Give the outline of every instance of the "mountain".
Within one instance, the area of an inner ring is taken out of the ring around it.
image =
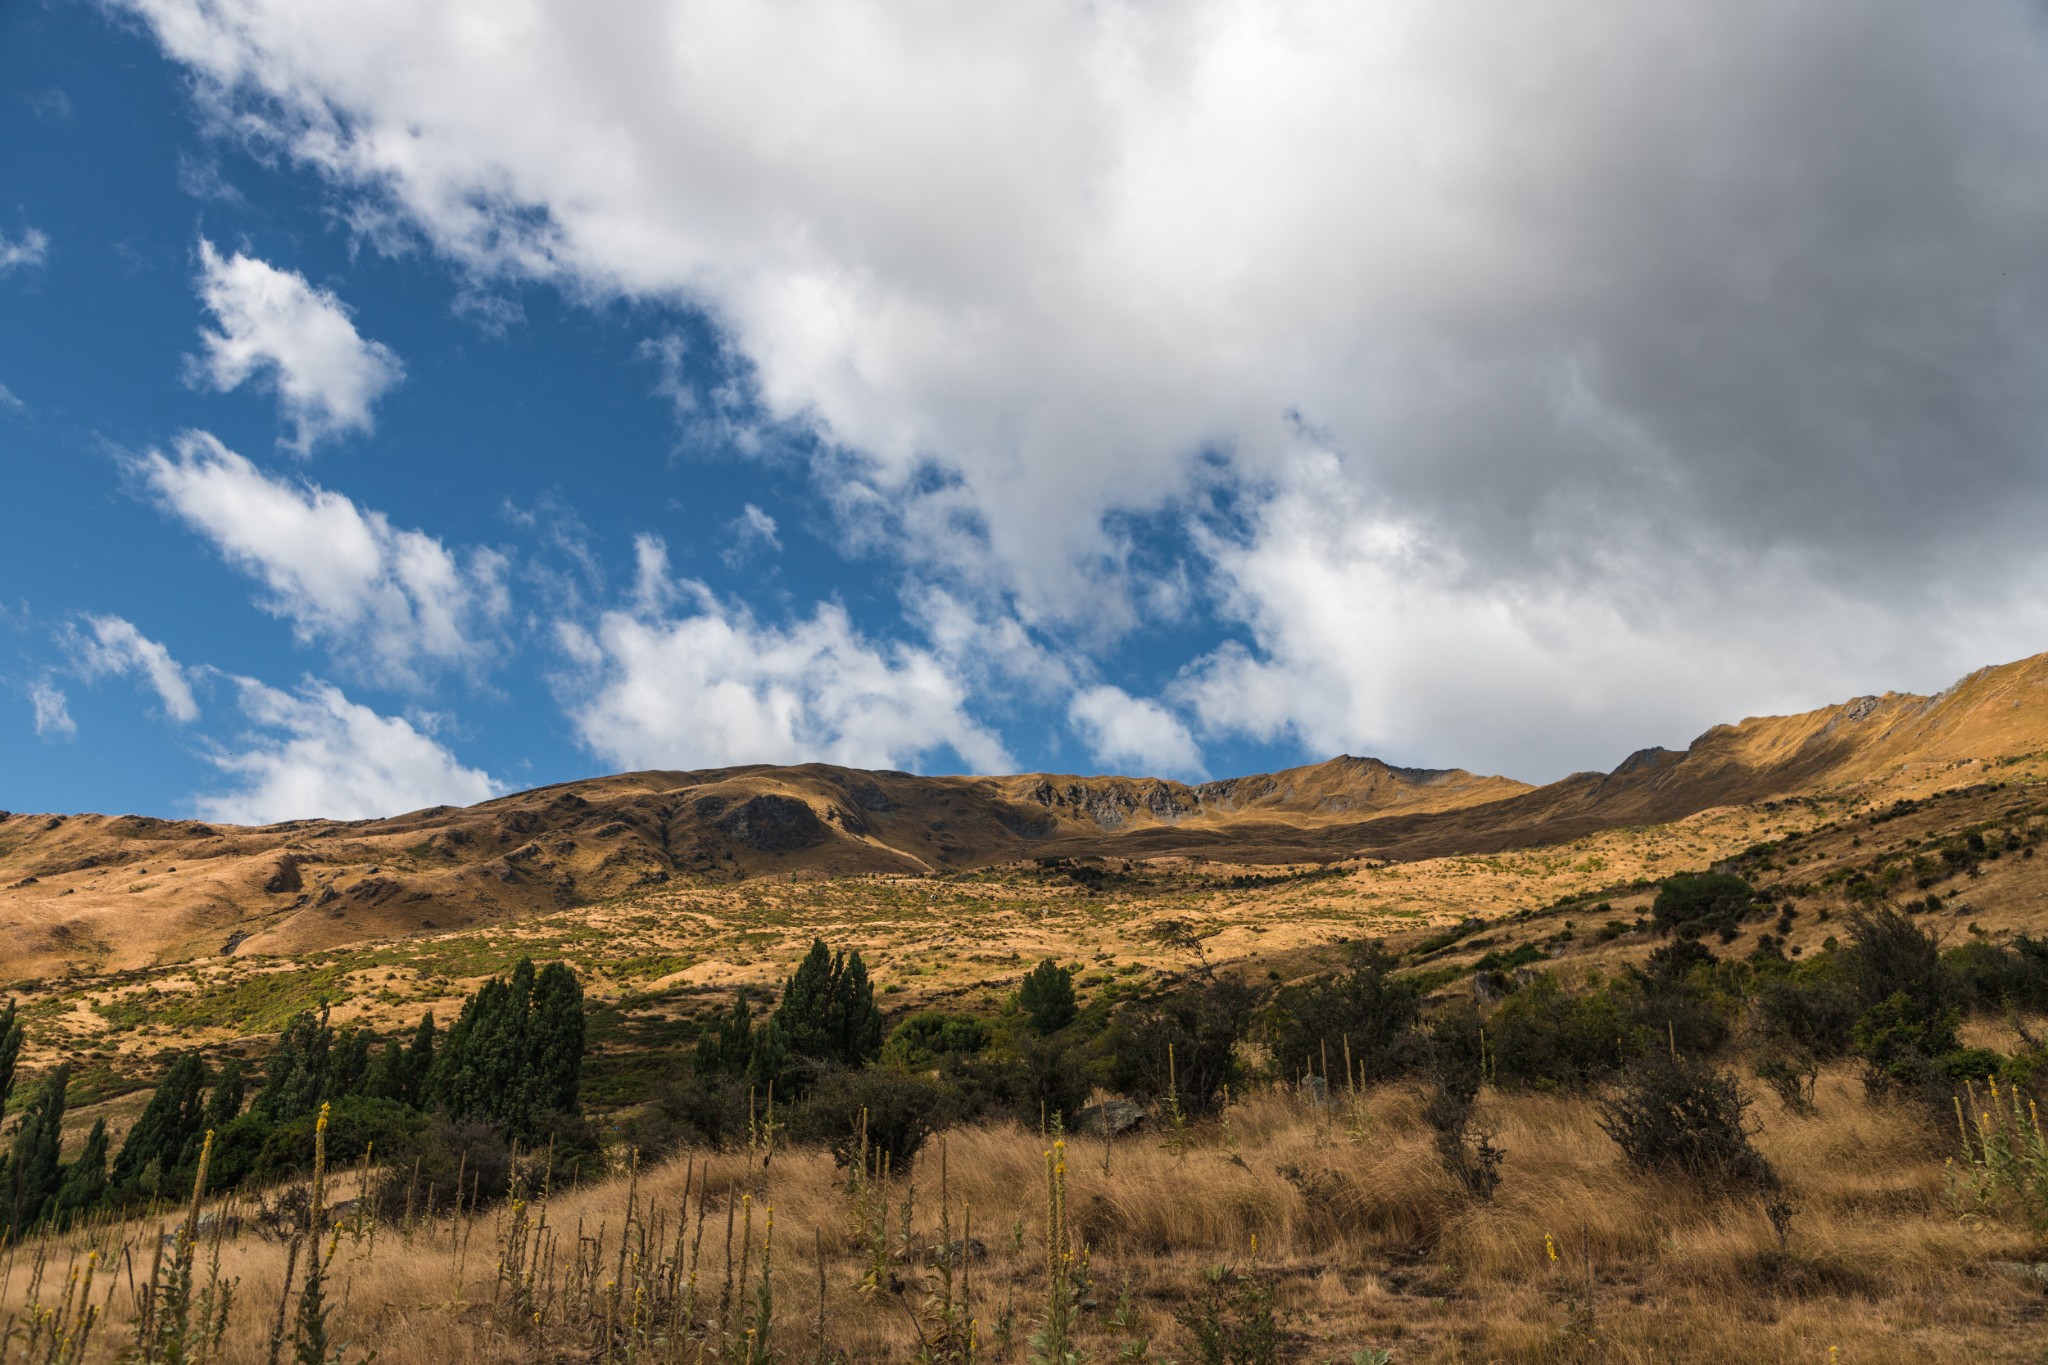
[[[1974,673],[1933,698],[1888,693],[1793,716],[1758,718],[1710,729],[1684,751],[1641,750],[1607,774],[1580,773],[1543,787],[1456,770],[1407,769],[1349,755],[1291,770],[1193,785],[1153,778],[1053,775],[934,777],[813,765],[626,774],[549,786],[464,808],[438,807],[375,821],[304,820],[251,828],[134,816],[0,814],[0,939],[18,976],[88,961],[103,971],[230,952],[292,952],[514,919],[657,886],[773,876],[811,878],[964,870],[1027,859],[1184,856],[1251,864],[1430,857],[1562,842],[1603,828],[1669,822],[1710,808],[1823,791],[1907,792],[1963,782],[1988,763],[2048,752],[2048,655]]]

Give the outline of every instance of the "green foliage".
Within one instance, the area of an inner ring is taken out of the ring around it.
[[[1104,1039],[1111,1058],[1110,1077],[1118,1089],[1150,1099],[1164,1098],[1172,1087],[1184,1112],[1203,1115],[1217,1108],[1225,1087],[1241,1087],[1244,1076],[1238,1045],[1246,1038],[1261,1002],[1260,993],[1239,977],[1191,980],[1169,995],[1133,1002],[1119,1011]]]
[[[564,964],[552,963],[537,973],[531,959],[521,959],[508,978],[493,978],[466,1001],[443,1046],[431,1056],[422,1094],[429,1105],[456,1119],[479,1118],[529,1142],[540,1138],[559,1118],[579,1116],[584,1033],[582,991],[574,975]]]
[[[1192,1338],[1195,1359],[1203,1365],[1278,1365],[1282,1337],[1278,1320],[1276,1276],[1255,1266],[1247,1273],[1230,1266],[1209,1267],[1195,1296],[1173,1316]]]
[[[1973,1008],[1988,1009],[2048,1010],[2048,941],[2021,935],[2004,947],[1979,939],[1942,953],[1942,960],[1962,996]]]
[[[50,1210],[51,1221],[61,1229],[102,1205],[109,1195],[108,1160],[110,1143],[104,1119],[96,1119],[80,1155],[65,1167]]]
[[[789,1113],[788,1130],[791,1139],[828,1145],[840,1165],[851,1165],[856,1159],[864,1129],[870,1158],[884,1153],[895,1171],[908,1171],[913,1158],[932,1134],[958,1116],[957,1098],[953,1088],[931,1077],[880,1065],[856,1071],[834,1071],[820,1077],[808,1098]]]
[[[71,1069],[65,1064],[47,1076],[24,1110],[0,1187],[0,1229],[18,1238],[35,1226],[44,1216],[61,1183],[60,1153],[66,1089]]]
[[[771,1019],[779,1047],[787,1056],[819,1065],[858,1068],[877,1058],[882,1046],[882,1028],[872,986],[859,953],[834,953],[818,938],[785,986],[781,1000]]]
[[[1635,1002],[1626,990],[1612,983],[1596,984],[1581,992],[1568,991],[1550,974],[1545,972],[1507,998],[1488,1021],[1489,1053],[1494,1077],[1501,1083],[1552,1088],[1577,1085],[1611,1073],[1643,1048],[1644,1042],[1633,1017]]]
[[[1057,1032],[1073,1021],[1080,1010],[1073,985],[1075,967],[1059,965],[1053,958],[1046,958],[1024,977],[1018,992],[1018,1004],[1028,1017],[1033,1028],[1042,1035]]]
[[[1652,907],[1652,917],[1661,932],[1693,936],[1712,930],[1732,930],[1749,913],[1754,889],[1740,876],[1730,873],[1709,872],[1678,874],[1664,880]]]
[[[317,1015],[303,1011],[288,1019],[264,1068],[264,1080],[251,1109],[272,1124],[288,1122],[317,1112],[321,1103],[339,1097],[330,1066],[336,1037],[327,1022],[327,1009],[323,1006]]]
[[[1399,960],[1377,944],[1353,946],[1347,970],[1281,989],[1267,1010],[1267,1024],[1275,1063],[1283,1076],[1319,1073],[1347,1053],[1366,1080],[1380,1079],[1413,1068],[1424,1051],[1415,1029],[1421,993],[1415,980],[1393,974]]]
[[[4,1011],[0,1011],[0,1111],[4,1111],[8,1099],[11,1093],[16,1067],[24,1036],[23,1023],[18,1019],[15,1001],[10,998],[6,1003]]]
[[[913,1069],[935,1066],[945,1059],[980,1054],[988,1048],[993,1038],[993,1031],[988,1022],[975,1016],[934,1011],[923,1011],[907,1017],[892,1030],[882,1050],[882,1061]]]
[[[130,1129],[112,1166],[112,1183],[124,1198],[146,1199],[177,1192],[181,1186],[174,1175],[196,1157],[204,1132],[206,1067],[197,1052],[175,1054],[147,1105]]]
[[[730,1010],[700,1036],[696,1058],[697,1069],[703,1075],[743,1076],[751,1064],[755,1046],[755,1033],[748,993],[743,987],[738,993]]]
[[[352,1094],[330,1104],[326,1140],[328,1160],[344,1164],[359,1160],[374,1142],[376,1153],[390,1157],[416,1150],[428,1124],[425,1115],[393,1101]],[[270,1128],[249,1170],[250,1177],[262,1183],[302,1174],[313,1159],[318,1113]]]

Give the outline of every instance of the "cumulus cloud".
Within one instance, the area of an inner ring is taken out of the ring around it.
[[[1636,690],[1672,684],[1698,722],[1784,694],[1784,623],[1823,666],[1799,701],[1874,657],[1865,635],[1926,642],[1896,679],[1916,685],[2040,646],[2028,600],[2048,482],[2038,451],[2048,387],[2048,39],[2029,4],[1608,0],[1129,4],[989,3],[935,12],[853,0],[822,15],[784,3],[620,4],[598,25],[574,3],[364,7],[335,0],[131,0],[232,126],[287,152],[475,273],[557,281],[575,293],[687,300],[711,312],[769,417],[813,426],[846,508],[931,572],[980,577],[1053,632],[1127,626],[1185,601],[1118,545],[1117,513],[1178,515],[1216,493],[1235,521],[1204,535],[1196,575],[1222,594],[1245,638],[1190,673],[1205,723],[1358,745],[1394,737],[1444,757],[1467,737],[1427,701],[1452,697],[1530,730],[1571,724],[1588,759],[1645,720]],[[1368,530],[1282,540],[1311,496],[1361,512]],[[1697,678],[1675,663],[1705,641],[1718,659]],[[1982,624],[1952,630],[1946,610],[1982,601]]]
[[[216,752],[211,761],[234,780],[230,790],[201,796],[195,805],[203,818],[224,823],[263,824],[298,818],[360,819],[387,816],[438,804],[468,805],[496,796],[504,789],[484,772],[462,765],[448,749],[401,717],[386,716],[352,701],[330,683],[310,679],[292,694],[250,679],[236,678],[240,709],[252,728],[241,749]]]
[[[28,695],[33,712],[36,734],[47,739],[72,737],[76,732],[76,725],[68,711],[68,700],[64,692],[46,681],[39,681],[29,686]]]
[[[821,604],[808,619],[781,626],[763,624],[693,580],[671,580],[662,542],[646,536],[639,541],[639,575],[634,608],[606,612],[593,630],[565,624],[559,640],[575,668],[571,714],[579,739],[587,749],[621,768],[694,767],[823,761],[859,767],[902,768],[947,749],[977,772],[1003,770],[1011,765],[1000,739],[967,715],[965,689],[931,653],[904,645],[864,640],[838,605]]]
[[[1116,686],[1100,685],[1076,693],[1068,708],[1068,720],[1082,736],[1096,760],[1109,765],[1126,765],[1137,773],[1206,776],[1198,747],[1184,723],[1158,702],[1133,697]]]
[[[167,714],[179,722],[191,722],[200,712],[185,671],[171,656],[166,646],[143,635],[133,624],[117,616],[86,616],[89,632],[73,632],[67,644],[80,671],[88,678],[139,674],[157,694]]]
[[[210,540],[225,559],[266,585],[265,609],[290,620],[301,640],[328,645],[364,676],[401,684],[417,683],[429,667],[479,665],[492,651],[492,631],[508,610],[503,557],[485,548],[458,554],[422,531],[395,528],[386,516],[309,482],[271,477],[206,433],[188,432],[179,437],[170,456],[153,450],[137,462],[138,471],[163,505]]]
[[[0,232],[0,276],[4,276],[17,269],[39,266],[46,262],[48,247],[48,235],[30,226],[17,239]]]
[[[331,292],[313,287],[303,276],[240,253],[225,258],[207,241],[201,238],[199,292],[219,328],[200,330],[205,354],[196,361],[195,374],[219,391],[229,391],[254,378],[269,384],[276,392],[281,414],[293,429],[288,445],[303,455],[318,441],[354,432],[369,433],[374,427],[372,408],[376,400],[403,378],[403,365],[387,346],[359,335],[344,304]]]

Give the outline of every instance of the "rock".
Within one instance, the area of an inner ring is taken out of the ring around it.
[[[965,1238],[928,1248],[925,1253],[928,1264],[943,1266],[957,1266],[963,1260],[985,1260],[988,1254],[986,1245],[979,1238]]]
[[[792,852],[820,845],[831,837],[830,831],[807,802],[793,797],[763,793],[749,799],[719,821],[719,827],[739,841],[759,851],[775,853]]]
[[[295,893],[303,889],[304,883],[299,860],[290,854],[277,859],[274,873],[264,884],[264,891],[273,894]]]
[[[38,884],[39,878],[32,875],[23,878],[12,884],[12,889],[18,889]]]
[[[1990,1267],[2048,1292],[2048,1262],[2029,1262],[2006,1260],[1990,1262]]]
[[[1077,1131],[1089,1135],[1119,1136],[1142,1128],[1148,1121],[1148,1116],[1142,1107],[1128,1100],[1117,1098],[1084,1107],[1075,1116]]]
[[[1492,1006],[1505,999],[1509,992],[1497,973],[1490,971],[1476,971],[1472,979],[1472,989],[1475,1002],[1482,1006]]]

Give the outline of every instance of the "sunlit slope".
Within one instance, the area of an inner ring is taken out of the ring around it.
[[[2048,749],[2048,655],[1977,672],[1935,698],[1893,694],[1711,729],[1684,751],[1643,750],[1608,774],[1579,774],[1541,788],[1458,770],[1415,770],[1350,756],[1270,774],[1199,784],[1115,776],[933,777],[812,765],[625,774],[541,788],[465,808],[434,808],[374,822],[297,821],[254,829],[127,816],[10,815],[0,819],[0,971],[22,978],[71,966],[101,971],[230,952],[292,952],[490,924],[666,887],[725,884],[756,878],[916,875],[1038,859],[1188,856],[1245,864],[1421,859],[1562,843],[1616,827],[1670,823],[1705,810],[1821,791],[1873,800],[1976,782],[1993,768],[2017,778],[2035,773]]]

